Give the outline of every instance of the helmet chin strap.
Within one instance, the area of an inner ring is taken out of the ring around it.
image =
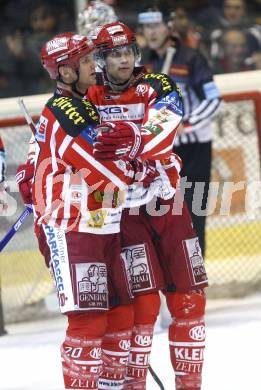
[[[86,95],[77,89],[77,84],[79,80],[79,71],[77,70],[75,70],[75,72],[77,76],[76,80],[72,82],[69,83],[65,81],[62,79],[60,73],[59,76],[58,81],[59,81],[64,84],[70,87],[71,87],[72,92],[76,93],[77,94],[81,97],[85,97],[83,96]]]
[[[114,91],[122,91],[128,88],[131,83],[133,74],[132,74],[128,80],[122,83],[118,83],[114,81],[111,80],[106,70],[106,76],[108,83],[109,81],[110,88]]]

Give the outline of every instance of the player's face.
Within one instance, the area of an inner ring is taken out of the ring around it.
[[[117,83],[123,83],[127,81],[131,78],[134,69],[135,63],[135,57],[134,52],[132,47],[128,46],[120,48],[114,49],[108,52],[106,56],[106,70],[109,77],[111,79]]]
[[[85,90],[89,87],[96,84],[96,83],[95,63],[93,53],[89,53],[81,58],[79,62],[80,63],[79,70],[79,80],[77,84],[82,88],[80,89],[85,89]]]
[[[164,43],[169,35],[169,31],[168,26],[164,23],[149,23],[143,25],[143,33],[146,40],[149,48],[153,50],[157,50],[157,49],[161,48]]]

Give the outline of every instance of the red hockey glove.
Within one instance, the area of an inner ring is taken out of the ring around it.
[[[143,148],[143,144],[142,139],[139,128],[138,129],[137,125],[131,122],[121,121],[113,123],[106,122],[96,127],[97,131],[98,129],[97,141],[94,145],[94,154],[95,158],[103,160],[117,160],[122,159],[130,161],[138,157],[141,152]]]
[[[34,165],[31,163],[27,162],[26,164],[22,164],[18,166],[16,177],[16,181],[18,185],[20,194],[22,197],[23,201],[25,205],[28,205],[32,203],[32,196],[31,191],[32,183],[32,179],[34,175]]]
[[[149,187],[152,182],[153,182],[155,178],[159,176],[159,174],[156,168],[154,160],[149,162],[147,160],[143,162],[138,159],[136,159],[130,162],[134,170],[135,174],[133,182],[142,182],[142,183],[145,188]]]

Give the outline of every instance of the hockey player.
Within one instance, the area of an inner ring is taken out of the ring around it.
[[[95,128],[99,123],[99,116],[93,105],[87,100],[82,100],[82,95],[90,85],[95,83],[95,63],[93,59],[93,45],[86,37],[65,33],[55,37],[44,45],[41,53],[43,66],[57,85],[56,91],[46,104],[36,127],[36,163],[32,189],[35,218],[35,229],[39,243],[39,247],[54,277],[61,312],[67,315],[68,325],[61,351],[65,388],[84,389],[98,389],[98,380],[102,366],[101,355],[101,343],[107,327],[107,316],[108,308],[121,324],[116,327],[121,334],[118,340],[127,355],[133,323],[133,311],[127,278],[120,254],[119,224],[122,206],[122,197],[127,185],[138,178],[142,180],[148,172],[154,174],[155,170],[150,171],[147,163],[131,163],[124,161],[98,163],[92,155],[93,145],[97,133]],[[124,371],[126,362],[122,361],[118,370]],[[17,181],[23,183],[23,174],[21,174]],[[111,320],[111,333],[114,324]]]
[[[138,148],[135,157],[154,159],[160,172],[163,185],[158,190],[157,206],[162,213],[150,213],[144,206],[140,207],[139,216],[125,210],[121,225],[122,244],[124,248],[122,255],[129,272],[135,297],[134,305],[135,311],[135,325],[132,340],[132,347],[128,367],[127,380],[124,389],[145,389],[148,365],[154,326],[159,310],[160,300],[156,290],[160,288],[161,281],[157,279],[157,262],[150,244],[152,237],[161,259],[161,269],[164,273],[166,284],[166,299],[173,321],[169,329],[169,337],[171,360],[176,376],[176,389],[181,390],[199,390],[201,386],[201,376],[205,338],[204,329],[205,294],[203,289],[208,284],[198,240],[192,226],[190,216],[185,206],[182,211],[182,215],[173,215],[173,196],[178,179],[177,168],[180,160],[171,153],[177,127],[182,117],[182,105],[179,91],[167,75],[156,73],[148,73],[142,68],[134,66],[139,56],[134,34],[124,24],[118,22],[99,27],[94,40],[98,52],[97,56],[102,72],[100,85],[88,88],[88,96],[96,106],[103,120],[103,126],[108,128],[111,132],[102,132],[95,143],[95,155],[101,159],[116,159],[119,155],[129,161],[139,133],[144,143],[143,149]],[[135,187],[131,186],[127,199],[129,207],[145,204],[155,192],[153,186],[143,192],[137,192]]]
[[[145,11],[139,14],[138,19],[148,46],[142,54],[142,62],[150,72],[163,72],[168,74],[177,84],[181,90],[184,102],[184,119],[174,143],[174,152],[180,156],[183,162],[181,176],[186,177],[188,183],[183,191],[192,217],[194,227],[197,233],[203,255],[205,254],[205,233],[206,215],[201,210],[206,210],[210,178],[212,146],[212,119],[217,112],[220,102],[220,94],[213,79],[213,73],[204,57],[198,50],[187,47],[182,44],[175,31],[170,31],[168,24],[171,13],[167,6],[157,7],[150,2]],[[174,39],[172,34],[176,35]]]
[[[7,204],[4,198],[5,198],[5,192],[6,188],[5,183],[6,163],[5,152],[4,145],[1,136],[0,137],[0,214],[1,216],[1,212],[7,209]]]

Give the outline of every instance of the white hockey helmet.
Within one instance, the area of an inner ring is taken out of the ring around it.
[[[88,36],[92,34],[95,29],[99,26],[117,21],[119,19],[115,13],[114,9],[110,6],[99,0],[94,1],[90,1],[86,8],[80,14],[79,12],[77,23],[78,28],[78,32],[82,35],[86,35]]]

